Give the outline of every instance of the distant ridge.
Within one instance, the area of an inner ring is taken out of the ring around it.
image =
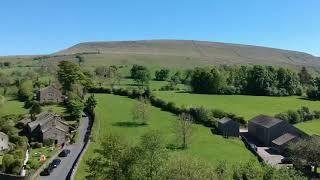
[[[121,41],[99,42],[91,42],[81,43],[53,54],[58,55],[69,55],[79,53],[96,53],[110,55],[142,55],[148,59],[148,57],[151,59],[156,56],[183,57],[187,59],[192,59],[195,61],[199,61],[200,64],[259,64],[282,65],[305,66],[313,66],[320,67],[320,58],[307,53],[257,46],[226,43],[201,41],[185,40],[141,40],[137,41]]]

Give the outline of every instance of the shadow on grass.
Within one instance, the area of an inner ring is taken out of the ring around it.
[[[124,127],[138,127],[145,126],[148,124],[144,123],[130,122],[117,122],[112,124],[113,126]]]
[[[181,146],[179,146],[175,144],[171,143],[172,144],[168,144],[166,147],[167,149],[175,151],[179,150],[183,150],[186,149]]]

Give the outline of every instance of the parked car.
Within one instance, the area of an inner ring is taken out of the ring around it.
[[[49,165],[49,167],[55,168],[58,167],[61,162],[61,160],[59,159],[54,159]]]
[[[46,168],[40,173],[40,176],[49,176],[53,170],[53,167],[50,167],[50,166]]]
[[[59,153],[59,157],[67,157],[68,155],[71,151],[69,149],[65,149],[63,150]]]

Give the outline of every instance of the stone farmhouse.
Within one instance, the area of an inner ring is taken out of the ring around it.
[[[231,136],[232,137],[239,137],[239,127],[240,127],[239,123],[227,117],[224,117],[218,121],[218,130],[220,134],[227,137]]]
[[[51,85],[47,87],[39,90],[37,93],[37,98],[40,103],[48,103],[52,102],[55,103],[59,103],[63,102],[65,98],[61,91],[58,87],[54,85]]]
[[[54,140],[54,143],[60,145],[68,141],[69,131],[69,125],[65,123],[60,115],[50,112],[44,112],[36,116],[36,121],[30,121],[27,125],[26,130],[28,135],[31,140],[36,141],[42,142],[49,139]]]
[[[281,153],[287,147],[289,143],[299,139],[300,138],[304,138],[308,137],[308,135],[302,131],[287,122],[283,120],[264,115],[259,115],[251,120],[248,124],[248,131],[249,135],[253,137],[257,140],[264,146],[273,147],[273,148]]]
[[[0,132],[0,152],[5,150],[9,149],[9,140],[8,135],[2,132]]]

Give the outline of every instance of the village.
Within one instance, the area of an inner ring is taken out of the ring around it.
[[[79,127],[70,124],[66,121],[64,116],[49,109],[48,111],[41,112],[38,114],[25,116],[17,122],[16,126],[20,130],[19,135],[22,137],[27,137],[28,141],[23,163],[21,167],[18,167],[20,172],[19,175],[22,177],[26,176],[32,178],[42,175],[47,176],[61,163],[61,158],[68,157],[70,153],[72,157],[64,161],[76,161],[76,157],[80,154],[81,149],[83,148],[85,136],[89,136],[86,132],[88,128],[89,119],[83,112],[81,117],[85,119]],[[55,84],[36,90],[34,98],[42,105],[62,104],[67,100],[67,96],[63,95],[60,88]],[[0,149],[3,157],[3,155],[15,148],[15,144],[11,143],[7,134],[0,132],[1,139],[0,140]],[[71,142],[78,130],[82,131],[79,136],[78,142],[74,145],[75,142]],[[32,173],[26,171],[30,171],[30,167],[26,170],[25,166],[36,166]],[[67,175],[72,167],[65,167],[66,171],[62,176]],[[7,175],[0,173],[0,177],[5,178]],[[30,162],[37,163],[35,164],[30,164]],[[8,175],[7,179],[8,177],[13,175]]]

